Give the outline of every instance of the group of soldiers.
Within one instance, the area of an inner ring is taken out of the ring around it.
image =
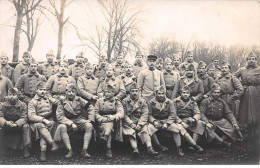
[[[246,58],[246,65],[233,74],[230,71],[230,64],[226,62],[220,63],[220,56],[213,56],[211,64],[207,65],[202,60],[198,63],[194,61],[192,52],[188,51],[186,55],[186,60],[182,62],[181,57],[177,54],[170,58],[163,60],[154,55],[148,55],[146,61],[141,53],[137,52],[134,64],[129,64],[122,53],[118,53],[115,63],[109,64],[105,56],[101,56],[98,67],[86,61],[83,53],[79,53],[76,57],[75,62],[70,66],[66,60],[56,61],[52,49],[46,53],[46,62],[39,64],[33,61],[30,52],[23,52],[23,61],[13,69],[8,63],[8,58],[4,52],[1,56],[0,81],[0,146],[5,147],[10,147],[14,149],[24,149],[24,157],[30,157],[29,149],[33,141],[39,141],[41,153],[40,160],[46,162],[46,152],[49,145],[52,152],[59,149],[58,141],[62,142],[68,151],[65,158],[71,158],[74,154],[70,141],[71,133],[78,133],[83,135],[83,144],[81,155],[86,158],[90,158],[88,147],[91,140],[100,141],[106,147],[106,154],[107,158],[112,158],[111,141],[115,140],[119,141],[128,140],[132,148],[134,157],[139,155],[136,135],[146,146],[149,154],[156,157],[159,153],[153,149],[154,145],[163,152],[169,149],[161,144],[159,139],[164,136],[173,138],[179,157],[184,155],[181,140],[185,140],[189,144],[188,149],[201,153],[205,150],[196,143],[204,136],[209,142],[213,141],[226,147],[230,146],[232,142],[238,140],[240,134],[238,122],[245,123],[251,128],[255,128],[259,121],[260,68],[257,64],[257,57],[252,51]],[[240,102],[239,108],[236,104]]]

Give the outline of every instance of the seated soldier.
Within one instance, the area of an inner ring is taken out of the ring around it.
[[[84,137],[84,141],[83,148],[81,153],[83,157],[87,158],[91,158],[87,151],[92,135],[93,127],[92,123],[93,124],[95,120],[95,116],[94,109],[93,105],[88,102],[80,97],[76,96],[77,92],[76,86],[73,84],[68,84],[66,88],[66,97],[64,101],[61,101],[57,108],[56,114],[59,125],[56,131],[54,138],[55,141],[60,141],[62,140],[65,146],[68,150],[68,154],[66,154],[65,158],[71,158],[73,154],[72,147],[71,149],[70,139],[68,135],[68,131],[74,131],[81,130],[85,132]],[[87,117],[84,117],[84,113],[86,108],[87,110]]]
[[[37,89],[36,94],[32,100],[28,103],[28,118],[31,124],[30,125],[31,129],[34,134],[35,140],[36,140],[40,139],[40,143],[41,155],[40,160],[42,161],[46,161],[46,154],[47,146],[46,142],[52,146],[51,151],[54,151],[58,149],[58,147],[52,138],[55,132],[56,124],[54,120],[53,119],[52,104],[57,104],[58,102],[53,99],[46,96],[46,87],[44,82],[39,82],[36,86]]]
[[[127,136],[133,149],[133,154],[137,156],[139,155],[138,146],[137,148],[136,131],[141,140],[146,146],[150,155],[159,155],[157,154],[159,153],[154,151],[151,143],[151,139],[148,133],[148,127],[147,129],[148,121],[148,109],[146,101],[143,98],[139,97],[140,93],[136,83],[133,83],[129,89],[130,89],[130,95],[124,99],[123,99],[122,103],[125,111],[125,115],[123,119],[123,135]]]
[[[28,149],[31,144],[30,131],[29,125],[27,123],[27,108],[26,104],[18,100],[18,92],[17,88],[10,88],[8,92],[8,96],[6,96],[6,100],[0,104],[0,129],[0,140],[0,144],[1,148],[8,147],[15,149],[23,149],[24,147],[24,157],[30,157],[30,155]],[[20,142],[21,138],[22,135],[22,142]]]
[[[228,147],[232,144],[226,141],[217,134],[216,131],[220,132],[225,137],[227,136],[234,141],[236,141],[238,137],[237,129],[238,131],[239,129],[236,120],[229,108],[226,102],[220,98],[221,91],[221,87],[217,84],[213,84],[212,88],[211,89],[211,95],[207,98],[202,100],[200,108],[202,120],[206,123],[206,130],[207,140],[210,141],[214,140]]]
[[[180,134],[182,134],[187,140],[198,152],[202,152],[204,150],[199,146],[197,145],[182,125],[183,123],[178,125],[175,123],[176,119],[176,113],[173,102],[170,99],[166,98],[166,90],[164,86],[161,86],[157,89],[155,98],[151,99],[148,103],[149,115],[149,120],[150,124],[148,126],[148,130],[152,139],[156,145],[158,145],[162,151],[164,151],[168,150],[168,148],[161,145],[155,133],[159,130],[165,130],[169,131],[173,133],[173,138],[176,144],[178,155],[183,156],[184,154],[181,148],[181,138]]]
[[[181,96],[173,100],[174,105],[176,113],[177,113],[177,118],[176,122],[178,126],[183,127],[186,129],[187,129],[193,133],[193,141],[197,143],[199,136],[203,135],[205,128],[205,127],[201,121],[200,122],[201,117],[200,112],[198,106],[196,102],[190,99],[190,88],[187,86],[183,86],[181,89]],[[199,148],[198,152],[202,152],[203,151]],[[189,148],[194,150],[194,148],[190,146]]]
[[[3,102],[8,93],[6,92],[11,88],[13,88],[13,85],[10,79],[4,76],[3,77],[2,70],[0,67],[0,102]]]
[[[100,139],[106,142],[106,155],[108,158],[112,158],[111,142],[112,138],[112,132],[115,132],[115,140],[122,141],[123,141],[122,136],[122,132],[119,131],[122,130],[120,122],[122,122],[121,120],[124,116],[124,110],[122,105],[120,101],[115,96],[115,88],[112,86],[108,84],[104,89],[104,97],[99,99],[96,103],[95,108],[95,115],[98,126]],[[116,127],[115,129],[114,131],[114,127]]]

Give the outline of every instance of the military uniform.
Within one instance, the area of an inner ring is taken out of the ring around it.
[[[215,81],[212,77],[208,76],[208,75],[206,72],[205,74],[201,76],[199,75],[198,74],[198,78],[202,81],[204,90],[204,95],[208,95],[209,97],[210,91],[210,90],[212,86],[215,82]]]
[[[125,74],[123,74],[117,77],[119,78],[119,79],[123,81],[124,87],[125,85],[126,94],[127,96],[130,92],[131,86],[135,83],[136,83],[137,80],[136,75],[135,77],[133,73],[129,75],[129,76]]]
[[[76,61],[75,63],[69,66],[69,68],[68,75],[71,76],[77,81],[79,77],[85,74],[85,68],[83,62],[82,64],[78,64]]]
[[[57,74],[59,70],[59,66],[57,65],[53,62],[52,63],[44,62],[43,64],[39,65],[38,72],[46,77],[46,79],[48,79],[53,75]]]
[[[191,64],[195,67],[195,72],[197,72],[198,64],[198,63],[194,61],[190,63],[186,61],[182,63],[178,66],[181,67],[186,67],[186,69],[188,65]]]
[[[2,75],[9,78],[13,83],[14,73],[14,68],[12,67],[8,64],[4,65],[0,65],[2,70]]]
[[[139,63],[135,62],[133,66],[133,73],[137,78],[139,74],[142,70],[143,70],[148,68],[147,64],[143,61]]]
[[[124,63],[118,64],[120,63],[115,62],[113,63],[112,64],[112,65],[114,69],[115,73],[114,72],[115,77],[116,77],[123,74],[124,72]]]
[[[90,101],[96,102],[97,101],[92,99],[93,96],[97,96],[97,92],[99,84],[99,79],[94,76],[95,75],[90,76],[86,75],[82,75],[84,76],[79,77],[77,83],[79,89],[79,93],[81,96],[89,101]]]
[[[166,94],[167,98],[171,98],[172,93],[175,85],[175,82],[179,80],[180,76],[178,71],[173,71],[173,70],[169,72],[168,73],[165,69],[163,72],[163,75],[166,87]]]
[[[0,75],[0,102],[3,102],[6,95],[7,95],[7,91],[11,88],[13,87],[13,85],[9,78],[6,77],[2,75]]]
[[[14,70],[14,78],[13,76],[14,80],[15,85],[16,84],[20,76],[24,74],[28,73],[28,68],[29,70],[30,63],[28,63],[24,61],[23,61],[17,65]]]
[[[103,68],[99,65],[96,69],[95,67],[94,75],[95,73],[95,77],[99,79],[107,77],[106,76],[106,67]]]
[[[214,65],[214,63],[210,63],[207,67],[207,69],[210,68],[214,68],[215,70],[215,71],[214,75],[215,79],[221,77],[222,71],[221,73],[221,68],[218,64],[218,66]]]
[[[22,75],[19,79],[16,84],[16,86],[19,91],[19,99],[26,103],[27,103],[35,96],[36,92],[36,84],[41,81],[44,82],[46,82],[46,78],[42,75],[41,75],[37,72],[34,74],[33,74],[29,72],[26,74]]]

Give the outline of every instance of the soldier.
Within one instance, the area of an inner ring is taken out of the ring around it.
[[[237,118],[238,114],[238,109],[236,109],[236,105],[234,101],[239,100],[243,93],[243,87],[241,83],[237,78],[237,77],[232,75],[230,72],[230,64],[226,62],[224,62],[221,64],[221,68],[222,72],[221,77],[217,78],[216,81],[220,86],[221,88],[221,99],[223,99],[228,105],[235,118]]]
[[[0,67],[0,102],[3,102],[5,97],[6,95],[7,97],[7,92],[11,87],[12,89],[13,85],[9,78],[6,77],[2,75],[2,70]]]
[[[76,83],[75,79],[67,74],[68,67],[68,63],[64,60],[60,62],[59,72],[56,74],[52,76],[48,79],[46,88],[47,92],[47,93],[51,94],[53,98],[61,100],[62,99],[64,99],[64,96],[66,92],[66,86],[71,83],[74,83],[72,84],[76,85]]]
[[[260,93],[260,66],[257,65],[257,58],[255,54],[256,53],[251,52],[247,57],[246,59],[247,63],[245,67],[240,68],[235,74],[239,79],[240,77],[244,88],[244,93],[241,98],[240,103],[239,113],[239,117],[238,117],[240,122],[245,123],[250,127],[253,126],[253,130],[256,125],[260,126],[259,125],[259,118],[260,114],[259,113],[260,105],[260,101],[259,97]],[[253,133],[254,135],[254,130]]]
[[[207,74],[215,80],[216,80],[217,77],[215,71],[215,67],[212,63],[211,65],[208,65],[206,69],[207,70]]]
[[[94,105],[96,101],[98,98],[97,94],[97,90],[99,85],[99,79],[95,77],[93,73],[94,73],[94,69],[92,65],[90,64],[86,64],[85,67],[86,74],[78,78],[77,84],[79,89],[79,95],[80,95],[85,99],[90,102]]]
[[[195,70],[197,73],[198,63],[194,61],[193,53],[190,51],[188,51],[186,55],[186,61],[180,64],[180,68],[182,65],[185,65],[186,69],[189,64],[193,64],[194,68],[195,66]]]
[[[212,59],[212,63],[211,63],[207,66],[215,69],[214,75],[216,79],[217,78],[221,77],[221,72],[222,74],[221,68],[219,64],[220,58],[218,55],[214,56]]]
[[[162,58],[158,58],[156,62],[156,66],[155,64],[157,70],[162,71],[163,69],[163,59]]]
[[[55,141],[60,141],[62,140],[64,144],[68,151],[68,152],[65,157],[66,158],[71,158],[73,154],[72,147],[71,149],[70,139],[68,135],[68,132],[73,131],[78,131],[76,130],[84,131],[84,141],[83,148],[81,153],[83,157],[87,158],[91,158],[87,151],[92,135],[93,128],[93,124],[95,121],[95,114],[93,105],[91,104],[87,101],[77,96],[76,97],[77,91],[77,87],[73,84],[68,84],[66,88],[66,99],[59,104],[56,112],[59,125],[56,131],[54,138]],[[86,109],[87,111],[87,116],[85,113],[84,115]]]
[[[206,64],[202,61],[200,61],[198,65],[197,75],[199,79],[203,82],[204,93],[202,97],[201,96],[201,100],[208,97],[210,95],[210,91],[212,86],[215,82],[213,78],[209,76],[206,72]]]
[[[198,102],[201,98],[201,97],[204,93],[203,83],[202,82],[195,74],[195,66],[194,68],[193,64],[190,64],[186,67],[186,71],[185,76],[181,77],[176,83],[172,94],[172,100],[179,96],[180,95],[181,87],[185,85],[187,85],[190,87],[190,91],[191,99],[192,100],[196,102]]]
[[[178,79],[179,81],[180,76],[178,71],[173,71],[173,69],[172,60],[170,58],[166,58],[165,61],[165,69],[163,71],[163,75],[166,87],[166,97],[170,99],[172,94],[172,92],[174,88],[175,83]]]
[[[125,62],[125,58],[122,52],[119,52],[117,56],[116,57],[116,62],[112,63],[112,65],[114,69],[115,73],[114,72],[115,77],[116,77],[123,74],[124,72],[124,66],[123,66]]]
[[[96,78],[101,79],[101,78],[105,78],[106,76],[106,70],[105,72],[107,63],[107,57],[103,55],[101,56],[100,57],[99,63],[98,67],[95,68],[95,72],[94,73]]]
[[[179,66],[181,63],[181,58],[178,54],[174,54],[173,59],[174,70],[177,71],[179,70]]]
[[[180,67],[179,65],[179,70],[180,78],[181,78],[185,77],[186,69],[186,67],[183,63]]]
[[[14,70],[14,84],[16,84],[20,76],[27,73],[29,68],[32,57],[30,51],[25,51],[23,54],[23,61],[16,66]]]
[[[52,105],[52,104],[56,104],[59,102],[47,97],[46,94],[46,87],[44,82],[39,82],[36,86],[37,89],[36,94],[32,100],[28,103],[28,118],[30,122],[30,127],[34,135],[36,142],[39,138],[40,140],[40,147],[41,153],[40,160],[42,161],[46,161],[46,157],[47,143],[51,145],[51,151],[54,151],[58,149],[58,147],[54,141],[53,142],[52,136],[54,136],[56,125],[55,121],[53,120]]]
[[[162,72],[161,72],[155,68],[155,63],[157,59],[157,56],[153,55],[148,55],[147,57],[147,61],[149,68],[147,69],[145,69],[139,73],[137,80],[137,85],[139,89],[141,89],[142,92],[141,93],[142,96],[147,102],[152,99],[155,95],[154,95],[156,88],[157,88],[161,85],[164,85],[165,87],[165,84]]]
[[[2,75],[9,78],[13,83],[14,68],[9,65],[8,62],[9,59],[5,53],[2,53],[1,57],[0,55],[0,59],[1,65],[0,66],[2,71]]]
[[[126,91],[122,80],[118,78],[116,78],[114,74],[115,72],[113,66],[110,64],[109,63],[106,69],[106,78],[102,79],[101,78],[100,84],[98,88],[98,93],[99,97],[102,97],[104,94],[106,85],[109,84],[116,88],[113,90],[115,91],[115,95],[117,99],[121,100],[125,97],[126,93]]]
[[[203,124],[200,119],[201,119],[200,111],[196,102],[190,99],[190,90],[189,86],[183,86],[181,89],[181,96],[173,100],[174,105],[176,113],[177,113],[177,120],[176,122],[181,125],[178,126],[182,127],[182,126],[186,129],[187,129],[193,133],[193,139],[196,144],[198,140],[201,135],[203,135],[205,128]],[[189,148],[194,150],[194,148],[190,146]]]
[[[31,62],[29,68],[28,72],[19,77],[18,82],[17,80],[16,86],[19,92],[18,98],[22,101],[28,104],[28,103],[35,95],[37,90],[36,88],[36,84],[41,81],[46,82],[46,78],[42,75],[39,74],[37,70],[38,66],[38,64],[33,62]]]
[[[27,122],[28,118],[27,117],[27,108],[26,104],[18,100],[18,95],[17,97],[18,92],[17,88],[10,88],[8,92],[8,96],[6,96],[6,98],[5,102],[1,103],[0,104],[0,129],[1,134],[0,139],[0,141],[2,148],[7,147],[9,147],[15,149],[24,149],[24,157],[30,157],[29,151],[28,149],[31,144],[30,130],[29,126]],[[20,141],[22,136],[22,142]]]
[[[48,80],[52,75],[56,75],[54,74],[58,73],[59,66],[55,64],[54,59],[55,58],[53,50],[49,50],[46,55],[47,61],[40,65],[39,64],[38,71],[41,75],[44,75]]]
[[[135,60],[133,68],[133,72],[136,77],[138,77],[139,74],[142,70],[147,68],[147,64],[143,61],[143,56],[141,52],[139,51],[136,53]]]
[[[112,158],[111,142],[112,138],[112,132],[115,132],[115,140],[122,141],[123,141],[122,134],[121,130],[122,132],[121,120],[124,116],[124,110],[122,105],[119,99],[116,98],[115,94],[115,90],[116,88],[109,84],[107,84],[104,90],[104,97],[97,100],[95,107],[95,115],[98,126],[98,132],[101,140],[102,140],[107,143],[106,144],[106,155],[108,158]]]
[[[82,52],[78,53],[76,56],[75,63],[69,66],[69,70],[68,75],[71,76],[77,81],[79,77],[85,74],[84,53]]]
[[[179,156],[183,156],[184,154],[181,147],[181,138],[180,134],[182,134],[189,143],[199,152],[203,152],[203,149],[199,146],[196,143],[187,132],[183,126],[184,124],[182,121],[177,127],[176,120],[176,113],[175,108],[173,103],[170,99],[166,98],[166,90],[164,86],[160,86],[156,92],[156,96],[151,100],[148,102],[149,116],[149,123],[148,128],[150,135],[155,144],[163,151],[169,150],[168,149],[168,148],[160,144],[156,134],[155,133],[159,130],[165,130],[169,131],[173,134],[173,138],[176,144],[177,150],[177,152]]]
[[[228,137],[234,141],[236,141],[238,137],[237,131],[239,130],[236,120],[225,101],[220,98],[221,90],[220,86],[218,84],[214,83],[211,89],[211,95],[207,98],[202,100],[200,108],[201,116],[202,121],[204,121],[206,125],[206,136],[208,141],[212,141],[213,140],[224,145],[228,147],[232,144],[226,141],[225,141],[224,137]],[[222,139],[216,132],[219,132],[224,135]]]
[[[124,118],[123,119],[123,135],[127,136],[128,137],[133,150],[133,154],[138,156],[139,154],[136,137],[136,133],[137,133],[141,140],[143,144],[145,144],[147,148],[150,155],[159,155],[157,154],[159,153],[154,151],[151,143],[151,139],[148,132],[148,109],[146,101],[143,98],[139,97],[139,90],[136,83],[133,83],[130,87],[130,95],[127,96],[122,102],[124,108],[125,114]]]

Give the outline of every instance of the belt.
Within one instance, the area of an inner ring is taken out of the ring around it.
[[[260,86],[260,84],[245,84],[247,85],[243,85],[248,87],[251,86]]]

